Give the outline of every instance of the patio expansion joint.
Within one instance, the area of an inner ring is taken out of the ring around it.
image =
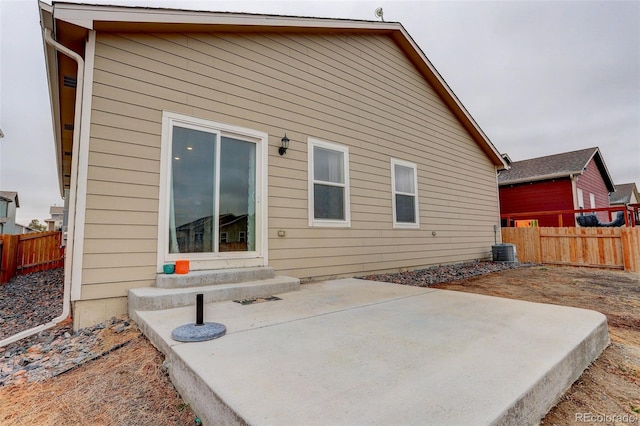
[[[438,289],[425,289],[425,291],[415,294],[388,299],[381,301],[358,305],[349,307],[311,315],[300,318],[292,319],[263,325],[241,330],[231,332],[227,332],[227,336],[243,333],[285,324],[298,322],[320,317],[333,315],[345,312],[367,308],[372,306],[381,305],[392,302],[423,296],[427,294],[433,293],[438,291]]]

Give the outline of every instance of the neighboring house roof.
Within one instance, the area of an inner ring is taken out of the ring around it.
[[[110,6],[69,3],[56,3],[50,5],[39,1],[41,23],[45,40],[47,30],[51,31],[55,40],[67,46],[75,47],[75,52],[84,55],[82,47],[90,29],[100,32],[202,32],[248,33],[257,32],[323,34],[360,34],[385,35],[391,38],[429,83],[491,161],[500,168],[508,168],[500,154],[419,47],[400,23],[391,22],[249,14],[119,6]],[[61,193],[70,186],[72,142],[69,133],[83,134],[81,129],[74,128],[74,98],[60,91],[61,74],[66,77],[75,75],[75,63],[64,55],[58,56],[54,48],[45,42],[45,53],[55,130],[56,152]],[[65,132],[68,126],[74,132]]]
[[[232,214],[222,214],[224,215],[220,215],[219,221],[220,223],[220,227],[227,226],[229,226],[237,222],[244,220],[246,221],[248,216],[247,214],[236,216]]]
[[[16,207],[19,208],[20,206],[19,202],[18,193],[13,191],[0,191],[0,196],[8,200],[16,203]]]
[[[24,231],[32,232],[36,232],[37,230],[26,225],[22,225],[22,224],[17,223],[15,224],[16,228],[20,228],[22,229],[22,233],[27,233]]]
[[[615,191],[609,194],[610,204],[628,204],[632,202],[632,196],[635,195],[635,200],[640,200],[640,195],[637,188],[635,183],[627,183],[623,184],[619,184],[615,185],[616,189]]]
[[[510,164],[510,169],[501,171],[498,176],[498,182],[500,186],[505,185],[538,181],[582,175],[590,161],[594,159],[599,169],[606,187],[610,193],[616,189],[613,182],[600,151],[597,147],[584,149],[520,161],[515,161]]]
[[[51,216],[58,215],[63,215],[64,211],[64,206],[51,206],[50,209],[49,213]]]

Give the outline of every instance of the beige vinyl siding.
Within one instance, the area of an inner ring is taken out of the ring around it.
[[[98,34],[96,45],[83,273],[83,298],[124,296],[128,288],[154,283],[160,163],[161,117],[164,110],[269,133],[269,207],[268,262],[280,273],[305,278],[353,275],[379,271],[405,269],[486,257],[493,242],[493,225],[499,220],[494,166],[392,40],[384,36],[289,34]],[[351,228],[312,228],[308,226],[307,139],[311,137],[347,146],[350,154]],[[390,166],[391,157],[417,163],[420,229],[393,229]],[[286,156],[279,156],[276,150],[285,131],[292,142]],[[286,230],[286,237],[277,237],[277,230]]]

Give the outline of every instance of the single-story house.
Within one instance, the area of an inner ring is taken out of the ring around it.
[[[585,149],[512,162],[509,157],[505,156],[510,168],[499,172],[498,179],[500,198],[500,210],[502,215],[517,213],[533,213],[525,219],[538,220],[538,226],[558,227],[558,215],[541,215],[536,213],[541,212],[609,207],[609,193],[616,190],[599,148],[595,147]],[[562,226],[575,227],[575,214],[562,214]],[[610,220],[608,212],[598,212],[599,219],[606,222]]]
[[[21,225],[23,224],[16,223],[15,226],[15,234],[26,234],[34,232],[40,232],[26,225]]]
[[[154,284],[165,263],[187,258],[193,270],[270,266],[279,274],[310,280],[403,270],[490,257],[499,218],[497,171],[507,166],[500,154],[400,23],[57,3],[40,5],[61,194],[70,189],[66,278],[70,284],[75,327],[84,326],[126,311],[127,290]],[[232,229],[226,218],[243,218],[233,223],[243,229]]]

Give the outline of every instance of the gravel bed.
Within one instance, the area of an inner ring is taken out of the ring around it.
[[[509,269],[532,266],[532,264],[513,262],[504,262],[475,261],[446,265],[435,266],[419,270],[396,273],[365,275],[358,278],[376,281],[380,281],[398,284],[425,287],[430,285],[464,279],[476,276]]]
[[[0,348],[0,387],[44,380],[70,370],[115,348],[122,345],[119,341],[128,341],[139,335],[139,331],[125,315],[92,327],[79,330],[74,333],[71,320],[64,321],[54,327]],[[29,329],[52,320],[62,313],[63,295],[63,269],[57,269],[15,277],[8,283],[0,286],[0,340],[22,331]]]
[[[64,275],[63,268],[23,275],[14,276],[6,285],[0,285],[0,340],[4,339],[17,333],[48,322],[61,314],[63,305],[63,285]]]

